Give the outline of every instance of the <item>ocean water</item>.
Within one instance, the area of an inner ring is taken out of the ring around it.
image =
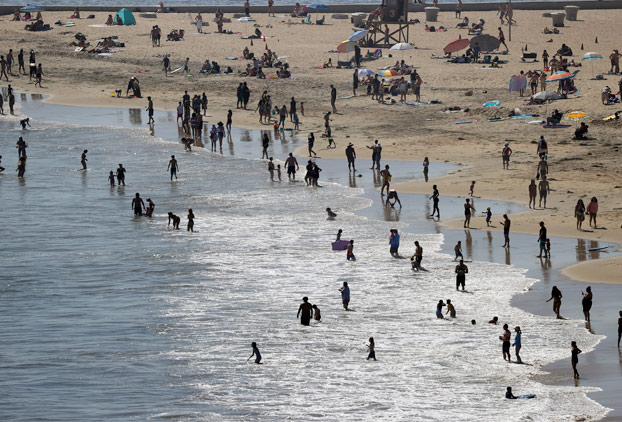
[[[0,152],[6,172],[0,176],[1,225],[0,276],[0,420],[22,421],[147,420],[211,421],[354,420],[442,421],[447,419],[492,421],[573,420],[576,416],[603,417],[607,410],[584,395],[591,389],[545,386],[527,379],[545,364],[570,355],[569,340],[574,339],[587,352],[601,339],[576,326],[580,321],[561,321],[530,314],[509,306],[511,297],[535,283],[520,268],[484,262],[471,262],[466,294],[455,292],[452,257],[441,252],[442,234],[418,232],[414,215],[387,223],[354,213],[371,204],[362,189],[325,181],[320,189],[307,188],[303,183],[269,182],[264,162],[249,157],[260,150],[259,132],[235,132],[221,156],[196,147],[190,154],[167,133],[176,133],[174,123],[150,137],[148,129],[114,127],[108,117],[116,111],[101,110],[100,125],[93,124],[86,109],[83,117],[73,109],[72,119],[82,125],[34,119],[33,129],[22,133],[14,120],[0,119]],[[504,322],[523,327],[523,365],[508,364],[501,359],[500,327],[484,323],[495,314]],[[407,260],[393,259],[388,254],[388,230],[395,227],[402,231],[402,255],[412,254],[414,239],[423,243],[425,272],[413,273]],[[322,310],[322,322],[305,328],[295,319],[301,296],[306,296]],[[338,228],[355,241],[356,262],[346,262],[344,253],[330,251],[330,244]],[[155,218],[134,218],[130,203],[135,192],[156,202]],[[21,134],[29,143],[26,179],[18,180],[14,172],[18,156],[13,144]],[[459,314],[457,320],[438,320],[434,314],[437,300],[450,298]],[[107,174],[121,163],[127,168],[126,188],[108,187]],[[298,144],[292,137],[273,141],[270,152],[280,160]],[[351,312],[342,311],[338,289],[347,280],[352,290]],[[179,180],[171,182],[165,167],[171,154],[179,157]],[[507,384],[518,394],[537,393],[536,400],[503,401]],[[264,358],[264,366],[245,362],[256,340]],[[378,362],[366,361],[366,340],[375,337]],[[182,217],[182,230],[167,229],[168,210]],[[194,234],[183,230],[188,207],[196,214]],[[89,171],[79,171],[81,150],[88,149]],[[329,206],[339,214],[337,221],[326,221],[324,209]],[[321,179],[332,178],[328,166]]]

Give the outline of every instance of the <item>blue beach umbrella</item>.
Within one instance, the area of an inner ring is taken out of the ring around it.
[[[375,72],[369,69],[359,69],[358,71],[358,75],[361,76],[365,76],[374,75],[375,73]]]
[[[21,8],[20,11],[21,12],[39,12],[44,11],[43,7],[36,5],[28,5],[26,6]]]
[[[322,3],[312,3],[308,5],[307,4],[307,9],[315,10],[320,11],[329,11],[329,8],[325,5]]]
[[[360,30],[355,32],[351,35],[348,38],[349,41],[358,42],[358,41],[363,39],[369,32],[368,30]]]

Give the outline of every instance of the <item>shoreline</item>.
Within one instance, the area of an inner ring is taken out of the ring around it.
[[[443,233],[444,237],[444,241],[441,245],[441,251],[446,252],[451,255],[450,251],[448,252],[444,250],[447,249],[443,246],[449,246],[451,249],[451,243],[447,239],[453,237],[447,233]],[[510,306],[532,313],[532,311],[513,304],[513,302],[516,297],[522,295],[518,291],[512,298],[510,302]],[[535,281],[533,285],[528,290],[532,290],[533,286],[537,285],[541,285],[543,282],[542,278],[534,277]],[[448,231],[454,234],[458,234],[459,230],[445,227]],[[412,221],[408,223],[407,231],[414,228],[415,226]],[[593,351],[591,353],[598,349],[599,345],[603,341],[599,340],[594,347]],[[360,213],[366,208],[363,208],[354,212],[355,214],[364,215]],[[403,161],[403,165],[413,164],[411,163],[413,162]],[[330,159],[334,164],[338,164],[338,160]],[[301,141],[301,145],[297,148],[303,148],[305,143]],[[521,264],[515,264],[514,265],[520,268],[524,268]],[[548,365],[553,365],[559,361],[554,361]],[[377,206],[378,200],[372,200]],[[365,195],[361,193],[360,197],[365,197]],[[546,371],[544,366],[541,370]],[[374,194],[375,190],[369,193]],[[433,222],[434,226],[438,223]],[[494,261],[486,261],[489,262],[497,262],[493,260]],[[566,359],[560,359],[565,362]],[[545,307],[539,307],[541,309],[545,308]],[[542,382],[541,380],[537,380],[538,382]],[[147,129],[143,127],[143,130]],[[237,158],[243,158],[242,156]],[[339,164],[343,164],[340,161]],[[434,182],[430,182],[431,185]],[[526,268],[530,272],[529,268]],[[546,308],[549,308],[547,304]],[[57,105],[56,103],[52,105]],[[590,394],[589,392],[585,394]]]

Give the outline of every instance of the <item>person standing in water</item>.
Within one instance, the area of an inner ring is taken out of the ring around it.
[[[504,230],[503,228],[504,237],[505,241],[503,247],[507,247],[508,248],[510,247],[510,243],[509,234],[510,230],[511,222],[506,213],[503,215],[504,219],[504,221],[500,223],[503,224]]]
[[[137,194],[136,192],[135,197],[132,201],[132,208],[134,211],[135,216],[142,216],[145,205],[143,201],[138,192]]]
[[[154,113],[153,102],[150,96],[147,97],[148,100],[148,104],[146,108],[149,117],[148,124],[155,123],[153,116]]]
[[[512,344],[515,348],[515,351],[517,363],[522,364],[522,360],[520,356],[521,342],[521,334],[522,334],[521,330],[519,326],[515,326],[515,334],[514,343]]]
[[[462,251],[461,241],[458,241],[455,247],[454,246],[455,257],[454,261],[458,260],[459,257],[462,262],[463,258]]]
[[[349,171],[355,171],[356,173],[355,163],[356,157],[356,153],[352,143],[349,143],[345,151],[348,163],[348,167]]]
[[[26,150],[28,146],[28,145],[23,139],[23,137],[19,136],[18,141],[16,143],[16,149],[18,149],[18,158],[25,158],[27,157]]]
[[[619,310],[618,327],[618,337],[617,344],[618,348],[620,347],[620,343],[622,335],[622,309],[620,312]]]
[[[343,282],[343,287],[340,288],[339,291],[341,293],[342,303],[345,310],[348,311],[348,308],[350,300],[350,290],[347,282]]]
[[[416,249],[414,255],[411,257],[412,269],[415,270],[415,268],[418,272],[421,268],[421,264],[423,255],[423,249],[420,245],[418,241],[414,242]]]
[[[121,163],[119,166],[116,171],[116,173],[118,184],[120,187],[122,183],[122,185],[125,186],[125,174],[126,170]]]
[[[155,209],[155,203],[150,199],[152,198],[148,198],[147,201],[146,214],[144,214],[148,217],[153,217],[153,213]]]
[[[423,172],[425,180],[425,182],[428,182],[429,178],[428,180],[429,165],[430,163],[428,157],[425,157],[423,163]]]
[[[255,357],[255,363],[257,364],[261,364],[262,357],[260,352],[257,346],[256,342],[252,342],[251,346],[252,348],[252,352],[251,356],[247,359],[247,361],[251,359],[254,355]]]
[[[465,215],[464,228],[470,228],[470,221],[472,213],[476,211],[472,204],[470,203],[470,199],[467,198],[465,203],[464,206],[464,213]]]
[[[538,224],[540,225],[538,241],[539,242],[540,252],[538,256],[537,257],[542,259],[542,255],[544,252],[544,256],[546,259],[547,255],[546,247],[547,241],[547,230],[545,226],[543,221],[542,221]]]
[[[367,360],[373,359],[375,361],[377,360],[375,354],[375,342],[373,337],[370,337],[369,339],[369,343],[367,346],[369,351],[368,355]]]
[[[509,362],[511,362],[510,344],[511,336],[511,332],[509,331],[508,324],[504,324],[503,327],[504,331],[503,335],[499,337],[502,342],[502,346],[503,358]],[[507,360],[506,358],[507,355]]]
[[[383,182],[381,190],[381,196],[384,196],[384,190],[386,187],[387,194],[387,196],[390,188],[391,176],[391,174],[389,170],[389,165],[385,165],[385,169],[380,172]]]
[[[170,159],[168,164],[167,171],[170,170],[171,177],[170,178],[172,182],[174,176],[177,181],[177,177],[178,163],[175,157],[175,155],[171,155],[171,161]]]
[[[464,263],[462,259],[461,259],[459,263],[455,268],[456,278],[456,290],[459,290],[459,287],[462,286],[462,291],[465,291],[465,276],[467,272],[468,274],[468,268]]]
[[[392,257],[396,258],[400,257],[398,252],[400,240],[400,236],[397,229],[391,229],[390,231],[391,233],[389,242],[390,246],[390,253]]]
[[[302,297],[303,302],[300,306],[297,314],[297,318],[300,317],[302,325],[308,326],[310,325],[310,321],[313,315],[313,310],[312,306],[308,301],[308,297]]]
[[[439,201],[439,197],[440,195],[436,185],[433,185],[433,192],[432,196],[428,199],[433,199],[433,208],[431,216],[433,217],[435,212],[437,213],[437,216],[440,220],[440,211],[438,205]]]
[[[188,231],[194,232],[193,231],[194,223],[194,219],[195,217],[192,209],[189,209],[188,212],[187,219],[188,217],[187,230]]]
[[[561,300],[563,296],[562,295],[561,291],[556,287],[558,286],[552,286],[551,298],[546,301],[547,302],[553,300],[553,308],[554,312],[556,315],[557,319],[562,319],[561,315],[560,314],[560,309],[562,300]]]
[[[87,160],[86,156],[88,152],[89,151],[85,149],[82,154],[81,157],[81,162],[83,169],[83,170],[87,170]]]
[[[173,229],[179,229],[180,220],[181,220],[179,216],[176,215],[171,212],[168,212],[168,222],[167,227],[169,227],[172,221],[173,227]]]
[[[0,154],[0,173],[2,173],[5,169],[1,164],[2,157]]]
[[[451,302],[451,300],[449,299],[447,299],[447,308],[446,315],[448,312],[451,318],[456,318],[456,313],[455,308]]]
[[[350,261],[356,261],[356,258],[354,254],[353,255],[353,250],[354,244],[353,246],[354,241],[352,240],[351,239],[347,247],[347,260]]]
[[[319,307],[318,308],[316,304],[313,304],[312,306],[314,314],[314,320],[316,320],[318,322],[322,321],[321,320],[321,313]]]
[[[587,286],[585,294],[582,290],[582,309],[587,323],[590,323],[590,312],[592,305],[593,296],[592,293],[591,286]]]
[[[577,370],[578,359],[578,355],[583,352],[577,347],[576,341],[572,341],[571,344],[571,362],[575,379],[579,379],[581,377],[580,376]]]
[[[439,319],[444,319],[442,312],[442,308],[446,306],[442,299],[437,303],[436,312],[436,317]]]
[[[537,185],[535,184],[535,180],[532,179],[528,189],[529,189],[529,208],[535,208],[536,199],[537,193]]]

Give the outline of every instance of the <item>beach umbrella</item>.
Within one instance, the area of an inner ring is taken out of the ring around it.
[[[489,52],[494,51],[498,49],[500,45],[500,40],[495,37],[491,35],[486,34],[482,34],[474,37],[470,40],[469,44],[472,49],[477,45],[481,52]]]
[[[464,38],[466,39],[457,39],[451,42],[445,46],[443,50],[445,54],[453,53],[464,49],[468,47],[470,43],[469,39]]]
[[[592,72],[594,76],[593,61],[601,60],[604,58],[599,53],[595,52],[588,52],[583,56],[581,60],[582,62],[587,61],[591,61],[592,63]]]
[[[248,36],[247,29],[247,23],[250,22],[256,22],[256,20],[250,17],[246,16],[237,19],[237,22],[241,22],[245,23],[245,31],[247,36]]]
[[[560,81],[561,80],[570,79],[574,77],[576,73],[566,72],[568,71],[559,71],[547,77],[546,80],[548,82]]]
[[[355,42],[348,40],[344,40],[338,45],[336,49],[338,53],[348,53],[354,51],[354,47],[356,44]]]
[[[368,76],[376,74],[371,70],[369,69],[359,69],[358,72],[358,76]]]
[[[404,51],[414,49],[414,48],[411,44],[407,43],[397,43],[390,48],[390,50],[395,51],[401,51],[402,53],[402,60],[404,56]]]
[[[567,113],[564,117],[565,119],[575,121],[583,120],[590,116],[587,115],[587,114],[581,111],[574,111]]]
[[[549,91],[547,90],[539,92],[531,97],[534,99],[546,101],[552,101],[557,100],[562,98],[562,96],[557,93],[553,91]]]
[[[329,11],[330,9],[325,5],[321,3],[312,3],[308,5],[307,4],[307,9],[315,10],[320,11]]]
[[[21,12],[39,12],[44,11],[43,7],[36,5],[30,5],[30,4],[26,6],[21,8],[20,11]]]
[[[380,71],[378,74],[378,76],[383,77],[390,77],[397,76],[398,74],[397,72],[391,69],[387,69],[387,70]]]
[[[353,33],[353,34],[348,37],[348,40],[355,42],[357,42],[365,38],[369,32],[368,30],[360,30]]]

